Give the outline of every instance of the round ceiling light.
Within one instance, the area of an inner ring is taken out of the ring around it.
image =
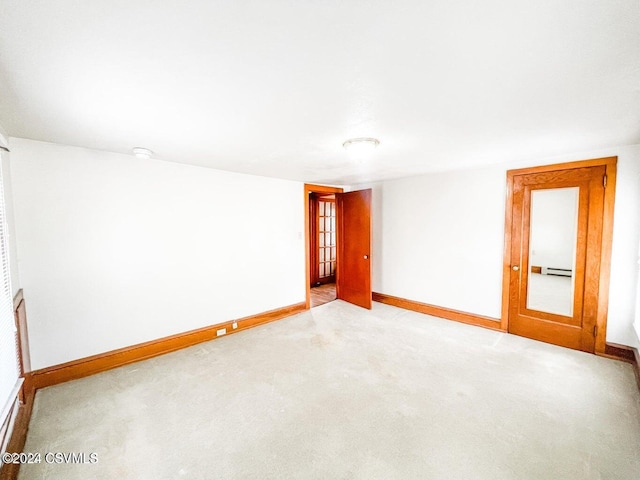
[[[379,139],[367,137],[362,137],[360,138],[355,138],[346,140],[343,144],[343,147],[348,151],[358,156],[365,156],[372,153],[377,148],[380,143]]]
[[[136,147],[132,149],[133,155],[138,158],[145,159],[149,159],[152,157],[153,153],[152,151],[146,148],[138,147]]]

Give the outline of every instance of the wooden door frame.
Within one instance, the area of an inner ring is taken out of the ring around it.
[[[600,256],[599,261],[600,271],[597,304],[591,306],[596,312],[596,324],[597,328],[595,346],[595,354],[604,354],[606,346],[606,332],[608,308],[614,209],[616,178],[617,156],[555,164],[507,171],[507,188],[505,218],[505,237],[503,259],[502,309],[501,320],[501,330],[508,331],[509,325],[509,309],[512,241],[511,237],[512,225],[513,191],[515,176],[519,175],[589,167],[605,166],[606,184],[604,191],[604,203],[602,223],[602,235],[600,243]]]
[[[304,233],[305,237],[305,289],[306,293],[305,304],[305,309],[310,309],[311,300],[310,293],[311,274],[310,263],[311,259],[310,246],[311,241],[310,236],[310,205],[309,198],[311,193],[328,194],[343,193],[343,188],[311,184],[304,184],[304,201],[305,229]],[[338,220],[336,220],[336,227],[337,229]]]

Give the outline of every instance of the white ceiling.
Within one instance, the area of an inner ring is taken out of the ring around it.
[[[13,136],[126,153],[136,146],[151,148],[159,159],[269,176],[335,184],[348,184],[438,170],[540,158],[599,148],[640,143],[640,2],[636,0],[374,0],[215,0],[167,1],[147,0],[2,0],[0,7],[0,123]],[[382,144],[369,162],[353,162],[341,146],[347,138],[376,136]]]

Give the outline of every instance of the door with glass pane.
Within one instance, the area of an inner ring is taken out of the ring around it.
[[[511,246],[509,272],[509,332],[550,343],[590,352],[594,351],[596,333],[604,204],[606,166],[591,167],[518,174],[512,175]]]
[[[336,264],[336,204],[335,195],[330,195],[318,196],[314,195],[313,209],[314,211],[314,241],[312,246],[313,256],[312,286],[335,282]]]

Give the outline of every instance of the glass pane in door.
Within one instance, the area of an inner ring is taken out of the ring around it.
[[[573,317],[574,293],[578,216],[579,187],[531,190],[530,223],[527,302],[527,309]]]
[[[319,253],[318,258],[319,264],[319,279],[333,276],[335,273],[335,259],[331,247],[335,245],[335,200],[319,200],[319,207],[318,236],[318,245]]]

